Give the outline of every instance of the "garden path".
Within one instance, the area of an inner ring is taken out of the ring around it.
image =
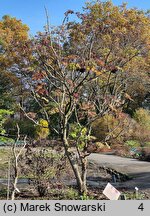
[[[134,178],[125,182],[119,182],[113,184],[117,186],[118,187],[122,187],[129,188],[133,189],[133,188],[137,187],[142,190],[146,189],[150,189],[150,162],[140,161],[136,159],[126,158],[108,154],[104,154],[92,153],[88,158],[88,160],[93,162],[102,167],[102,166],[112,168],[119,172],[121,172],[128,175],[133,177]]]

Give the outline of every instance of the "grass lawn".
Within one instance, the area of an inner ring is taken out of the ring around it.
[[[11,149],[8,147],[0,147],[0,178],[7,178],[8,166],[9,159],[11,155]]]

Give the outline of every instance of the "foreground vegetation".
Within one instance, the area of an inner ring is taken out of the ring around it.
[[[102,193],[105,185],[109,182],[113,182],[113,176],[108,171],[107,175],[105,170],[99,168],[99,166],[92,162],[89,163],[88,166],[87,180],[94,183],[89,185],[88,186],[88,193],[83,195],[79,195],[77,187],[75,185],[75,180],[73,174],[67,161],[65,158],[59,155],[50,148],[44,149],[40,147],[32,149],[32,157],[26,154],[26,150],[22,153],[19,163],[19,173],[18,184],[17,186],[18,190],[15,195],[15,199],[51,199],[76,199],[80,200],[93,199],[107,199]],[[2,154],[2,159],[5,164],[5,169],[1,169],[1,181],[3,178],[3,182],[0,183],[0,199],[10,199],[13,191],[14,168],[13,165],[14,164],[12,154],[7,150],[9,149],[5,147],[0,149],[2,153],[6,153],[5,156]],[[122,183],[122,188],[118,188],[121,194],[124,199],[150,199],[150,194],[148,190],[143,190],[136,193],[134,188],[130,189],[126,188],[125,190]],[[128,181],[132,177],[125,175],[124,176],[121,181]],[[9,160],[10,158],[10,166],[8,166]],[[1,161],[0,166],[3,165]],[[99,182],[99,186],[95,186],[98,184]],[[66,169],[68,171],[66,174]]]

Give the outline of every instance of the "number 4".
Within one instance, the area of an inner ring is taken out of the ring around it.
[[[143,211],[144,209],[143,203],[141,203],[138,208],[139,210]]]

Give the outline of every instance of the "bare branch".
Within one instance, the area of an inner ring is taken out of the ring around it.
[[[23,147],[19,150],[18,148],[16,150],[16,146],[20,138],[20,129],[18,124],[16,125],[17,127],[17,139],[15,143],[14,143],[12,147],[12,151],[14,159],[14,175],[13,190],[11,199],[14,200],[15,198],[15,196],[16,192],[20,192],[18,188],[17,187],[18,180],[19,174],[18,160],[20,156],[26,145],[26,142],[27,136],[24,137],[24,143]],[[18,153],[17,150],[18,150],[20,151]]]

